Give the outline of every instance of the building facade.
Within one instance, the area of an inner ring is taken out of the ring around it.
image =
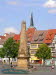
[[[40,45],[44,43],[48,45],[51,49],[52,59],[53,60],[55,61],[55,65],[56,63],[56,29],[42,30],[37,30],[34,26],[33,18],[33,14],[31,14],[30,25],[28,29],[26,30],[27,38],[27,42],[28,48],[30,55],[30,62],[33,63],[42,63],[42,60],[41,60],[36,57],[35,58],[35,54]],[[20,41],[20,34],[9,34],[11,35],[5,34],[4,36],[0,36],[0,48],[2,48],[4,43],[9,37],[13,37],[13,38],[16,42]],[[49,60],[48,59],[48,61],[49,61]]]

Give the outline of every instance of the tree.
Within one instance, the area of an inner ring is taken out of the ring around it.
[[[1,47],[0,50],[0,56],[2,59],[5,55],[4,50],[3,52]]]
[[[7,38],[9,39],[4,43],[2,50],[2,53],[5,53],[3,55],[9,58],[9,62],[10,62],[10,58],[13,58],[17,57],[19,48],[19,43],[16,43],[14,39],[13,41],[13,38],[9,37],[11,38]]]
[[[45,61],[46,59],[50,59],[51,57],[51,50],[46,44],[42,44],[42,46],[41,44],[38,50],[37,49],[35,56],[39,58],[39,59],[43,59],[43,65],[45,65]]]

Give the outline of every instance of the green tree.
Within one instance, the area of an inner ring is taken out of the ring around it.
[[[40,45],[40,46],[36,52],[35,56],[39,58],[39,59],[43,59],[43,65],[45,65],[45,61],[46,59],[50,59],[51,57],[51,49],[45,44],[44,44]]]
[[[1,47],[0,50],[0,56],[2,59],[5,55],[4,50],[3,52]]]
[[[14,58],[17,57],[19,48],[19,43],[16,43],[14,39],[13,41],[13,38],[9,37],[11,38],[7,38],[9,39],[4,43],[2,50],[3,51],[0,53],[4,53],[3,56],[5,56],[9,58],[9,62],[10,62],[10,58]]]

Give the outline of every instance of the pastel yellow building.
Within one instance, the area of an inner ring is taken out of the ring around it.
[[[31,63],[35,63],[39,61],[40,59],[39,60],[36,56],[35,58],[35,54],[38,48],[38,44],[30,44],[30,61]]]

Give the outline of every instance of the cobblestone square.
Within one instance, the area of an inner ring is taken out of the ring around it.
[[[53,69],[50,68],[52,67],[42,67],[35,65],[37,68],[36,70],[32,70],[29,74],[18,74],[21,75],[56,75],[56,67]],[[0,75],[10,75],[8,74],[3,74],[1,71],[3,69],[10,68],[10,66],[8,65],[0,64],[0,71]],[[12,75],[18,75],[16,74],[9,74]]]

